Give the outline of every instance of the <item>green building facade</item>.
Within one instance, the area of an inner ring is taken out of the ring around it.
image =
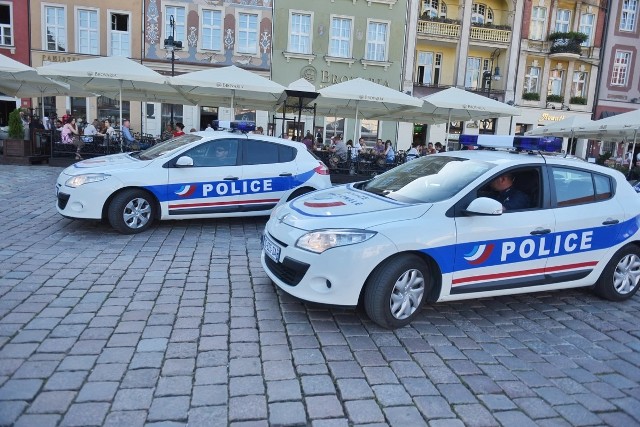
[[[273,8],[272,80],[286,86],[302,77],[315,86],[316,90],[357,77],[364,78],[397,90],[401,90],[405,53],[408,0],[274,0]],[[322,131],[325,141],[336,133],[342,134],[345,140],[353,139],[355,110],[352,117],[317,117],[313,130],[313,117],[307,114],[303,120],[305,129],[315,132]],[[363,120],[360,134],[370,141],[379,138],[397,143],[397,123]],[[277,120],[275,134],[279,136],[284,126],[284,131],[293,134],[294,122]]]

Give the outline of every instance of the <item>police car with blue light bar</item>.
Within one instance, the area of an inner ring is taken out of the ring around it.
[[[623,300],[635,295],[640,283],[640,199],[621,173],[609,168],[546,152],[558,148],[558,141],[532,138],[462,136],[463,142],[474,149],[446,152],[418,158],[367,181],[323,190],[300,197],[276,208],[265,227],[261,261],[266,273],[280,289],[303,300],[333,305],[354,306],[362,304],[373,322],[387,328],[402,327],[418,317],[425,302],[448,301],[587,286],[603,297],[612,300]]]
[[[279,202],[289,200],[307,192],[331,187],[328,168],[301,143],[247,132],[253,130],[254,124],[228,122],[231,131],[206,131],[184,135],[161,143],[141,152],[115,154],[81,161],[65,169],[56,182],[57,211],[65,217],[84,219],[107,219],[116,230],[126,234],[138,233],[148,228],[155,219],[184,219],[268,215]]]

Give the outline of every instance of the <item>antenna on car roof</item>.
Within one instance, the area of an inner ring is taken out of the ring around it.
[[[215,130],[226,130],[232,132],[236,132],[247,133],[256,130],[255,122],[247,121],[235,121],[213,120],[212,123],[212,128]]]

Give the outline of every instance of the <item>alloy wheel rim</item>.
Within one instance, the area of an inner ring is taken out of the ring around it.
[[[402,320],[408,318],[417,310],[424,295],[425,289],[425,280],[422,272],[416,269],[410,269],[401,275],[395,283],[390,296],[390,310],[395,319]]]
[[[619,261],[614,271],[613,278],[613,284],[616,291],[621,295],[625,295],[633,291],[637,287],[640,280],[640,258],[635,254],[628,254]]]
[[[142,198],[135,198],[128,202],[124,209],[123,216],[124,222],[129,228],[136,229],[143,227],[149,222],[151,214],[151,207],[148,201]]]

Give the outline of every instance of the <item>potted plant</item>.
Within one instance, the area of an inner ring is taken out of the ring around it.
[[[9,115],[8,130],[8,137],[4,143],[4,155],[5,159],[12,158],[28,157],[30,154],[31,142],[25,140],[25,129],[20,114],[20,109],[15,108]]]
[[[538,93],[534,92],[524,92],[522,96],[523,100],[532,101],[539,101],[540,97],[540,96]]]
[[[556,95],[552,94],[547,96],[547,102],[551,102],[560,103],[564,100],[563,99],[562,95]]]
[[[583,97],[579,96],[574,96],[570,98],[570,104],[582,105],[586,105],[587,103],[587,99]]]

